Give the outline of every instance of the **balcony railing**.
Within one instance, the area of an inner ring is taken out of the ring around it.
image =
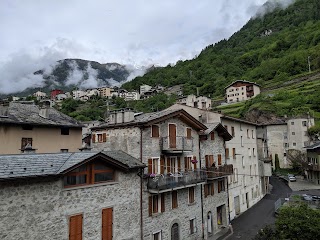
[[[308,165],[307,169],[308,167],[308,170],[315,171],[320,171],[320,166],[318,165]]]
[[[172,152],[181,153],[184,151],[192,151],[193,149],[193,141],[192,137],[191,139],[186,137],[178,136],[174,138],[168,136],[166,137],[162,137],[161,143],[161,147],[162,151],[168,152]]]
[[[154,177],[148,177],[148,181],[147,186],[149,191],[152,192],[156,192],[174,189],[178,188],[182,188],[199,183],[205,182],[207,178],[206,171],[198,169],[199,170],[193,170],[171,174],[165,174],[157,175]]]
[[[233,174],[233,165],[231,164],[226,164],[224,165],[215,167],[211,167],[207,168],[207,178],[209,179],[213,179],[228,176]]]

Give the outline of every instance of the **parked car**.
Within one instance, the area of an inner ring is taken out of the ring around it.
[[[305,194],[304,195],[303,193],[302,198],[307,201],[312,201],[313,200],[312,196]]]
[[[292,174],[288,174],[288,178],[290,182],[295,182],[296,181],[296,177]]]

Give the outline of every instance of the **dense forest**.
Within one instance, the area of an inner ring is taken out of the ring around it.
[[[201,95],[206,95],[215,98],[221,98],[224,93],[224,88],[234,80],[239,79],[243,79],[256,82],[264,87],[274,87],[279,83],[287,80],[294,76],[308,71],[308,57],[310,61],[310,67],[313,71],[320,68],[320,1],[316,0],[298,0],[286,9],[282,9],[280,6],[273,11],[260,17],[252,18],[246,25],[227,40],[223,40],[213,45],[206,47],[195,59],[184,61],[178,61],[175,66],[170,66],[153,68],[142,77],[138,77],[130,82],[124,84],[123,87],[127,89],[138,89],[141,84],[171,86],[179,84],[184,84],[184,95],[195,93],[197,87]],[[268,2],[263,8],[268,9]]]

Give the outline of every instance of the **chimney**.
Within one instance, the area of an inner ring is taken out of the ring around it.
[[[114,124],[125,123],[132,122],[134,119],[134,113],[132,109],[128,108],[124,109],[121,109],[117,111],[114,111],[110,112],[109,121],[109,123]]]
[[[9,102],[5,101],[1,101],[0,104],[0,117],[8,117],[8,114]]]
[[[47,119],[48,117],[49,119],[49,115],[50,103],[49,101],[45,101],[40,104],[39,116],[40,116]]]
[[[85,143],[82,148],[80,148],[78,149],[82,152],[90,152],[91,150],[91,149],[87,143]]]

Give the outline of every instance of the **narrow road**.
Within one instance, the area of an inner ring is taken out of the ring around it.
[[[264,227],[269,224],[274,224],[275,220],[274,213],[274,202],[280,198],[288,197],[292,191],[284,182],[276,177],[270,177],[270,183],[273,187],[271,194],[267,194],[265,197],[252,207],[231,222],[234,231],[233,235],[228,238],[228,240],[237,240],[241,239],[250,240],[256,235],[258,231]]]

